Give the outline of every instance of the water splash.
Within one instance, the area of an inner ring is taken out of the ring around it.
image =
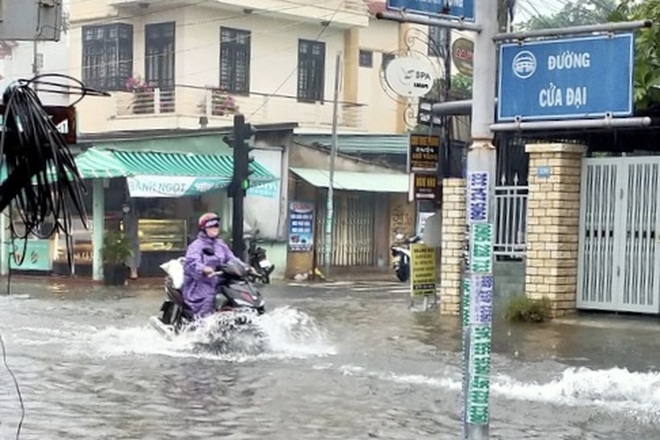
[[[592,370],[588,368],[572,368],[563,371],[559,377],[546,383],[525,383],[506,376],[496,376],[493,385],[493,391],[511,398],[575,406],[595,405],[617,410],[640,410],[660,414],[660,372],[631,372],[627,369],[616,368],[605,370]]]
[[[268,344],[262,350],[250,345],[259,341],[244,339],[232,349],[219,351],[210,345],[218,335],[215,330],[219,321],[226,318],[219,316],[209,317],[197,329],[175,336],[170,341],[149,325],[141,327],[123,328],[109,327],[96,332],[90,336],[90,343],[95,346],[95,351],[101,356],[154,355],[163,355],[177,357],[190,357],[213,358],[241,362],[264,358],[303,358],[336,354],[328,334],[310,315],[288,307],[284,307],[252,319],[251,323],[263,336]]]
[[[632,372],[627,369],[615,368],[604,370],[592,370],[588,368],[571,368],[563,371],[555,378],[546,382],[524,382],[505,375],[493,375],[491,389],[494,397],[575,407],[597,407],[607,411],[623,413],[632,418],[647,423],[660,423],[660,372]],[[411,375],[369,371],[363,367],[351,365],[344,365],[339,368],[341,374],[368,377],[400,384],[408,384],[432,387],[460,392],[462,380],[458,372],[443,372],[443,377],[433,377],[422,375]]]

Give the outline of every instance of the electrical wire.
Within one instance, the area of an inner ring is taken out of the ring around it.
[[[80,93],[81,99],[90,94],[105,96],[108,94],[86,88],[83,83],[67,75],[48,74],[37,76],[29,80],[20,80],[9,86],[3,95],[5,107],[2,132],[0,136],[0,164],[6,165],[7,177],[0,187],[0,212],[9,206],[11,215],[9,227],[13,244],[17,238],[23,240],[23,252],[13,254],[14,259],[20,266],[26,257],[27,239],[31,236],[46,238],[57,232],[70,236],[72,211],[76,210],[86,228],[87,218],[84,202],[85,187],[67,143],[42,105],[32,85],[41,81],[50,86],[68,90],[69,94]],[[79,85],[70,85],[44,81],[45,77],[64,78]],[[67,258],[70,266],[73,262],[73,249],[67,245]],[[50,220],[55,226],[44,234],[42,226]],[[13,215],[14,209],[20,222],[20,227]]]
[[[279,85],[275,90],[264,99],[262,104],[245,119],[249,121],[254,115],[255,115],[264,107],[267,105],[271,98],[277,94],[295,74],[299,70],[297,65],[291,72]],[[319,33],[313,41],[318,41],[333,22],[336,16],[345,4],[346,0],[342,0],[334,11],[327,23]]]
[[[7,352],[5,344],[1,334],[0,335],[0,347],[1,347],[4,366],[7,371],[10,375],[13,381],[20,405],[21,411],[21,416],[17,427],[15,439],[19,440],[20,435],[21,431],[25,418],[26,413],[25,408],[24,400],[22,394],[18,381],[13,371],[10,367],[7,360]]]

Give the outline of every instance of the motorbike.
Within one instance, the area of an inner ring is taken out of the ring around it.
[[[261,294],[254,286],[250,278],[249,271],[241,262],[231,261],[209,276],[223,277],[216,293],[216,312],[223,319],[218,320],[219,328],[213,329],[211,338],[216,345],[210,349],[217,351],[223,351],[226,347],[218,348],[217,344],[227,344],[229,333],[241,333],[248,329],[257,336],[259,332],[250,325],[253,317],[265,314],[265,302]],[[183,282],[183,258],[178,258],[160,266],[168,274],[165,281],[165,288],[166,298],[160,309],[160,315],[149,318],[151,325],[169,340],[179,334],[196,329],[197,325],[193,312],[184,301],[181,289]]]
[[[391,255],[395,258],[393,266],[397,279],[402,282],[408,282],[410,275],[410,265],[411,259],[409,245],[413,243],[417,243],[421,241],[421,237],[414,235],[404,240],[404,234],[398,234],[395,236],[396,242],[391,247]]]
[[[248,237],[249,242],[248,251],[248,264],[260,275],[256,278],[264,284],[270,284],[270,277],[275,268],[275,267],[267,258],[266,250],[257,244],[259,241],[257,237],[259,233],[259,230],[255,230],[253,237]]]

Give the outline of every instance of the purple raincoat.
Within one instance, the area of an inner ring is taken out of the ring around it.
[[[214,269],[236,258],[225,242],[221,238],[209,238],[204,231],[200,231],[196,239],[189,246],[185,255],[184,272],[185,276],[182,291],[184,300],[190,307],[197,317],[203,317],[213,313],[215,308],[215,297],[218,285],[220,281],[218,277],[208,277],[203,272],[203,268],[207,266]],[[213,249],[213,255],[204,255],[203,249]]]

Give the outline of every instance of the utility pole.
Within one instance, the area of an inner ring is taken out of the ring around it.
[[[233,133],[231,137],[226,136],[222,139],[233,148],[233,177],[228,192],[233,201],[232,218],[232,250],[237,257],[244,261],[246,260],[245,252],[244,229],[244,202],[246,191],[250,187],[249,177],[252,172],[248,165],[255,160],[250,156],[250,152],[255,148],[250,147],[248,143],[255,131],[251,124],[246,124],[244,115],[237,113],[234,117],[234,122]]]
[[[32,69],[33,77],[35,77],[40,74],[38,73],[40,72],[39,65],[38,41],[34,39],[33,44],[33,60]],[[36,80],[33,84],[33,88],[37,93],[38,89],[38,83]]]
[[[332,133],[332,137],[329,168],[329,182],[327,195],[324,250],[325,250],[324,260],[325,266],[325,277],[329,279],[332,255],[332,238],[334,214],[334,182],[335,164],[338,147],[338,135],[337,131],[338,121],[338,103],[340,87],[341,63],[342,54],[339,52],[336,57],[334,93],[333,106]]]
[[[496,95],[496,47],[494,38],[498,30],[497,12],[498,0],[475,1],[475,24],[481,27],[481,31],[475,35],[473,81],[473,97],[471,131],[472,142],[467,151],[466,196],[466,210],[467,232],[465,244],[465,263],[463,283],[463,297],[464,377],[463,390],[464,438],[472,440],[489,439],[489,407],[494,277],[493,272],[493,248],[495,211],[496,151],[490,126],[494,123],[493,103]]]

